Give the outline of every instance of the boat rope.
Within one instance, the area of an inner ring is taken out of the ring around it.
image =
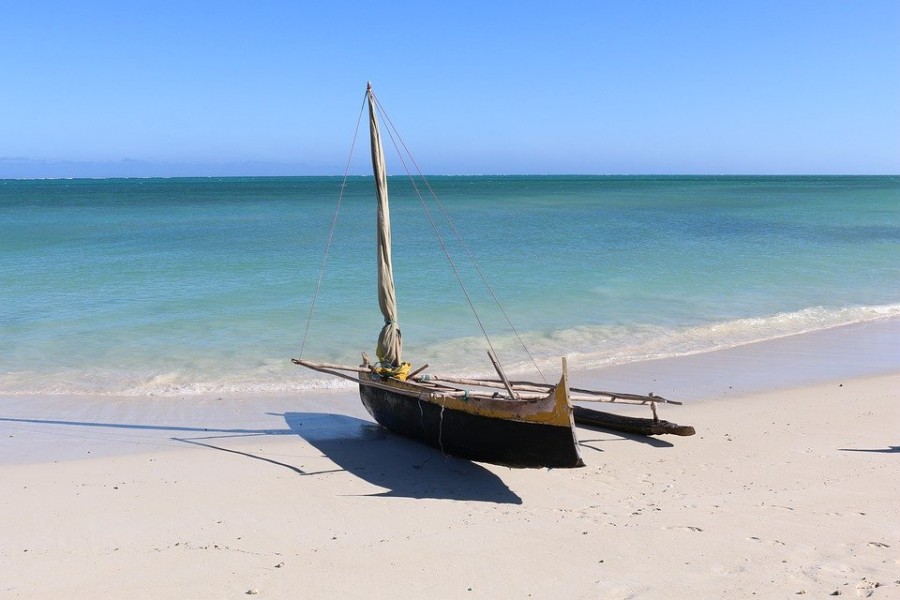
[[[422,407],[422,401],[420,397],[417,401],[417,404],[420,411],[420,425],[422,429],[423,433],[427,434],[427,430],[425,426],[424,419],[424,411]]]
[[[320,292],[327,265],[329,251],[334,239],[335,231],[346,188],[352,158],[357,141],[360,127],[365,110],[365,99],[361,106],[349,153],[340,187],[339,195],[325,247],[321,265],[313,297],[311,302],[303,336],[301,343],[299,356],[302,360],[309,333],[315,308]]]
[[[440,450],[443,455],[446,455],[446,452],[444,450],[442,440],[442,434],[443,422],[445,406],[442,403],[439,418],[438,444]]]
[[[422,181],[430,196],[437,206],[440,213],[452,231],[454,238],[464,250],[470,262],[487,290],[543,381],[547,382],[545,377],[522,337],[512,322],[507,312],[475,259],[473,254],[461,235],[422,171],[377,97],[372,93],[379,114],[387,125],[386,130],[394,146],[400,161],[410,181],[414,191],[434,232],[438,242],[453,271],[458,283],[491,351],[497,356],[496,351],[458,269],[440,233],[432,212],[428,206],[416,180],[404,157],[408,157],[414,168],[415,172]]]

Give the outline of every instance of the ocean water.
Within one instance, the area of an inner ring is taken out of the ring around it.
[[[0,394],[192,395],[283,391],[342,385],[289,363],[303,348],[303,358],[357,364],[363,350],[372,355],[382,321],[375,296],[373,185],[369,177],[350,178],[346,185],[314,311],[308,318],[343,180],[332,177],[0,181]],[[509,372],[526,372],[533,367],[517,338],[521,338],[538,364],[554,373],[561,354],[577,369],[689,354],[842,325],[900,317],[900,177],[479,177],[429,177],[430,184],[517,331],[516,336],[445,225],[436,226],[495,349]],[[434,371],[471,374],[488,372],[487,343],[412,187],[405,179],[391,178],[395,276],[406,359],[417,365],[427,361]]]

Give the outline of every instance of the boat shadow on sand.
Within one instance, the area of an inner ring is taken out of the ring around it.
[[[497,475],[477,463],[447,455],[430,447],[390,433],[380,426],[369,421],[345,415],[307,412],[290,412],[282,415],[289,429],[317,449],[341,469],[373,485],[387,490],[370,496],[444,499],[478,501],[509,504],[522,504],[521,498],[509,489]]]
[[[521,504],[522,500],[496,474],[476,463],[443,454],[438,450],[390,433],[371,421],[338,414],[311,412],[266,413],[283,418],[288,428],[221,428],[190,425],[176,425],[0,417],[0,423],[40,425],[100,431],[107,430],[144,431],[153,439],[157,432],[163,433],[168,440],[244,457],[271,464],[305,477],[327,476],[333,473],[345,471],[385,491],[366,495],[376,497],[425,498],[489,502],[503,504]],[[290,463],[225,442],[249,437],[294,435],[302,439],[318,450],[337,467],[320,471],[310,471]],[[88,443],[119,439],[118,434],[112,438],[80,434],[79,438]]]

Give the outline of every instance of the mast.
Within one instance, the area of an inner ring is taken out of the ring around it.
[[[379,335],[376,354],[380,362],[387,366],[399,366],[401,362],[401,334],[398,326],[397,307],[392,266],[390,217],[387,183],[383,151],[376,112],[376,101],[369,82],[366,93],[368,102],[371,151],[377,201],[377,254],[378,276],[378,296],[380,309],[385,323]]]

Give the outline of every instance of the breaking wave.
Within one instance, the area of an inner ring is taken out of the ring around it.
[[[538,365],[552,369],[566,355],[572,370],[594,368],[716,351],[748,344],[855,324],[900,318],[900,304],[840,308],[812,307],[797,311],[704,324],[679,329],[653,325],[605,326],[582,326],[562,330],[524,333],[522,337]],[[216,361],[216,372],[191,369],[153,371],[144,365],[136,365],[134,370],[108,369],[102,367],[72,368],[50,372],[19,371],[0,374],[0,395],[65,395],[154,396],[173,397],[291,393],[351,389],[355,384],[293,365],[286,357],[260,361],[253,369],[236,362]],[[404,352],[418,364],[429,363],[435,371],[465,375],[487,375],[489,367],[483,338],[459,338],[421,347],[409,342]],[[514,336],[499,336],[492,341],[507,371],[513,374],[533,373],[534,367]],[[357,364],[359,348],[350,348],[344,356],[321,357],[325,360]]]

